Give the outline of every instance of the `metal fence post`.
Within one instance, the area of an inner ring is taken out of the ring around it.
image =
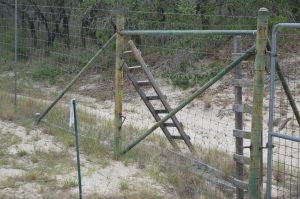
[[[14,73],[14,96],[13,94],[14,98],[13,100],[14,104],[14,108],[16,109],[17,101],[17,64],[18,42],[18,9],[18,2],[19,1],[15,0],[14,17],[14,24],[15,28],[14,35],[14,69],[13,67]]]
[[[78,180],[79,194],[79,198],[82,199],[82,189],[81,176],[80,161],[80,157],[79,140],[77,118],[76,100],[74,98],[72,101],[73,116],[72,114],[74,121],[75,140],[76,150],[77,166]]]
[[[262,196],[262,145],[263,121],[263,105],[264,83],[264,76],[266,60],[266,49],[268,37],[268,9],[264,8],[260,8],[258,14],[257,24],[256,45],[255,69],[253,98],[252,121],[251,137],[250,160],[249,178],[248,197],[250,199],[260,199]]]
[[[239,56],[238,53],[241,53],[241,36],[235,36],[233,41],[234,53],[235,53],[233,57],[234,61]],[[235,129],[242,130],[243,130],[243,113],[241,112],[235,112]],[[235,94],[235,104],[243,104],[242,97],[242,87],[240,86],[235,86],[234,92]],[[236,178],[239,180],[243,181],[244,177],[243,164],[237,161],[236,162]],[[236,153],[239,155],[243,155],[243,138],[237,137],[236,138]],[[235,69],[235,79],[242,79],[242,74],[241,65],[239,64]],[[237,199],[243,199],[244,197],[244,190],[240,188],[237,188],[236,192],[237,196]]]
[[[124,36],[120,34],[120,31],[124,30],[125,22],[124,12],[119,10],[116,14],[117,14],[116,23],[117,33],[116,40],[116,44],[115,77],[115,103],[114,124],[115,129],[114,142],[114,154],[116,159],[119,157],[122,145],[121,133],[122,123],[122,111],[123,89],[123,67],[124,59],[123,61],[122,56],[124,49]]]

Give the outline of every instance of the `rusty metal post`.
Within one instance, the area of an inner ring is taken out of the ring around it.
[[[233,59],[236,60],[239,55],[240,57],[241,49],[241,36],[235,36],[233,41],[234,53]],[[242,130],[243,130],[243,113],[241,112],[235,112],[235,129]],[[235,96],[235,104],[243,104],[242,95],[242,87],[236,85],[234,90]],[[237,161],[236,162],[236,178],[239,180],[243,181],[244,177],[243,164]],[[236,154],[241,155],[243,155],[243,138],[237,137],[236,138],[236,143],[235,141],[236,147]],[[242,71],[240,63],[235,69],[235,79],[242,79]],[[240,188],[237,188],[236,191],[237,199],[243,199],[244,197],[244,190]]]
[[[115,77],[115,100],[114,121],[114,154],[116,159],[120,158],[119,157],[122,146],[121,130],[122,126],[122,111],[123,89],[123,67],[124,59],[123,61],[122,56],[124,49],[124,36],[120,34],[120,31],[124,30],[125,22],[124,12],[120,10],[118,10],[116,14],[116,27],[117,29],[116,44]]]
[[[250,160],[249,178],[248,197],[250,199],[258,199],[262,198],[262,144],[263,122],[263,107],[264,85],[264,80],[266,60],[266,49],[268,38],[268,9],[264,8],[260,8],[258,14],[257,24],[256,45],[255,70],[253,99],[252,120],[251,137]]]

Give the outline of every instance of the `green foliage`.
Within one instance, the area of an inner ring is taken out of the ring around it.
[[[51,84],[55,83],[57,79],[60,74],[60,67],[57,65],[52,65],[48,63],[42,62],[41,64],[36,66],[33,70],[32,72],[32,76],[33,80],[37,81],[44,80],[48,80]]]
[[[274,25],[278,23],[288,22],[288,21],[287,17],[280,15],[278,16],[271,16],[269,19],[269,29],[271,30]]]
[[[223,68],[223,64],[221,64],[217,62],[214,62],[209,64],[204,68],[203,66],[202,70],[193,71],[189,71],[187,70],[187,66],[181,65],[180,67],[181,69],[182,70],[176,73],[170,71],[162,73],[162,77],[169,79],[169,81],[172,85],[177,86],[180,88],[185,89],[195,86],[196,84],[200,84],[201,85],[205,83],[213,77]]]
[[[180,0],[178,4],[178,12],[181,14],[194,14],[196,10],[196,5],[194,1],[195,0]]]

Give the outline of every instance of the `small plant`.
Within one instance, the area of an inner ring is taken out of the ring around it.
[[[284,180],[284,176],[285,172],[284,165],[282,164],[278,164],[276,168],[277,169],[273,171],[274,179],[278,182],[283,182]]]
[[[167,178],[168,182],[172,184],[173,186],[178,187],[180,184],[180,175],[179,177],[178,172],[170,172],[172,173],[168,173]]]
[[[139,196],[140,196],[139,198],[154,199],[162,199],[162,197],[152,190],[148,189],[144,188],[146,189],[139,190]]]
[[[163,182],[163,177],[161,172],[158,166],[152,166],[149,171],[149,175],[158,182],[161,183]]]
[[[35,172],[31,171],[32,172],[28,172],[23,175],[23,179],[26,181],[35,181],[37,178],[37,174]]]
[[[73,178],[66,178],[63,183],[63,187],[61,188],[65,189],[69,189],[73,187],[77,186],[77,181]]]
[[[212,106],[212,101],[211,97],[205,97],[204,100],[204,110],[207,110],[211,108]]]
[[[127,182],[123,180],[120,182],[119,189],[122,191],[124,191],[129,189],[129,186]]]
[[[0,184],[1,188],[3,188],[14,187],[16,183],[16,178],[12,177],[7,177],[6,179],[2,180],[1,180]]]
[[[89,167],[86,174],[87,176],[91,176],[96,172],[96,168],[94,167]]]
[[[49,83],[53,84],[54,83],[55,83],[57,79],[60,74],[60,67],[58,66],[52,65],[47,63],[45,64],[42,63],[40,64],[34,68],[32,72],[32,76],[33,80],[39,81],[42,80],[49,80]]]
[[[32,155],[30,159],[32,163],[37,163],[38,161],[38,160],[37,156],[33,155],[33,157]]]
[[[28,154],[25,150],[21,150],[17,152],[17,156],[19,157],[23,157],[27,155]]]

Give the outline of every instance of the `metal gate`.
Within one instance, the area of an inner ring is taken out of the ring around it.
[[[274,26],[272,33],[272,45],[270,54],[271,58],[270,92],[269,107],[268,140],[267,148],[268,148],[267,174],[266,193],[266,198],[300,198],[300,117],[298,108],[300,101],[300,54],[298,50],[300,46],[300,35],[299,33],[300,23],[281,23]]]

